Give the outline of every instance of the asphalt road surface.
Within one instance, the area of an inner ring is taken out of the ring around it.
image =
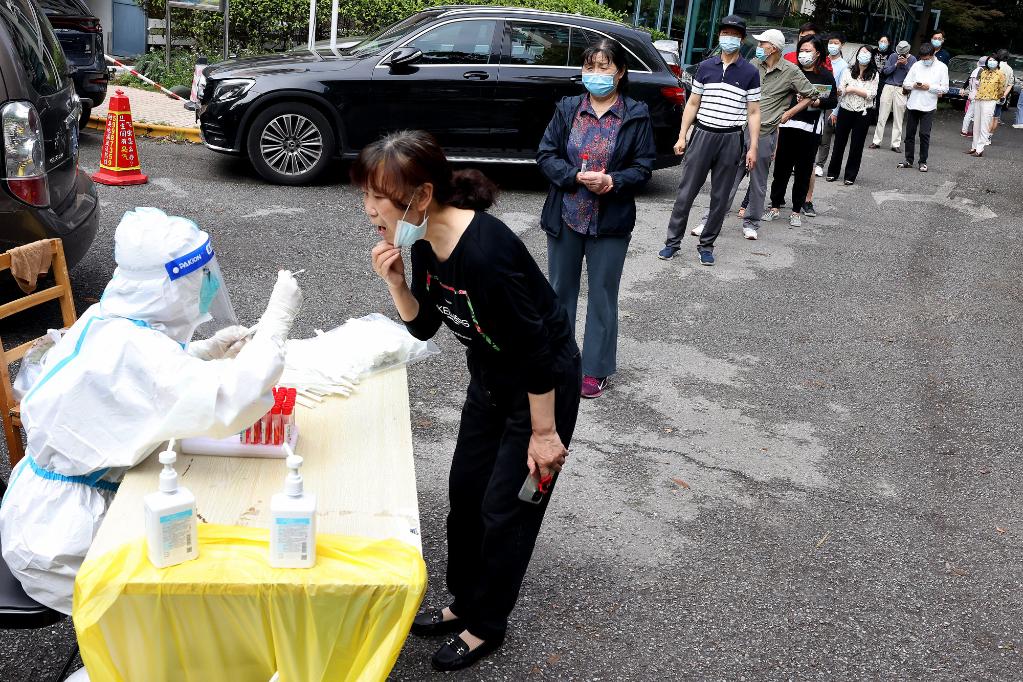
[[[691,236],[672,262],[657,259],[681,170],[658,171],[643,197],[622,284],[619,370],[604,398],[583,404],[571,456],[552,503],[503,649],[458,677],[465,680],[1020,679],[1023,674],[1023,480],[1021,458],[1021,174],[1023,132],[1003,127],[983,160],[966,157],[956,115],[944,111],[935,127],[928,174],[894,168],[900,157],[885,149],[867,152],[857,186],[820,183],[816,203],[821,215],[792,230],[782,221],[763,226],[761,241],[743,241],[733,212],[719,241],[715,268],[699,266]],[[360,193],[344,181],[344,166],[317,188],[265,186],[245,164],[193,146],[143,140],[139,151],[151,184],[134,188],[102,188],[102,231],[89,256],[72,274],[79,307],[95,303],[113,269],[112,234],[122,212],[146,204],[194,218],[212,234],[240,320],[253,322],[263,309],[278,267],[308,268],[302,279],[306,300],[296,337],[375,311],[395,314],[368,256],[376,237],[362,213]],[[431,576],[426,605],[443,605],[447,474],[467,378],[460,346],[442,329],[442,355],[410,369],[410,394],[425,557]],[[5,634],[0,642],[0,680],[38,680],[70,650],[72,631],[68,624],[46,630]],[[545,236],[536,226],[546,187],[534,171],[494,170],[505,191],[494,212],[516,230],[545,268]],[[410,638],[391,676],[395,680],[430,679],[429,656],[441,642]],[[35,315],[1,329],[7,343],[57,321]],[[92,171],[98,163],[100,136],[86,133],[81,164]]]

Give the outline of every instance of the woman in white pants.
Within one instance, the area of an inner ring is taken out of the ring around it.
[[[974,135],[971,149],[965,153],[979,158],[983,156],[984,148],[991,144],[991,123],[993,119],[995,107],[1005,88],[1005,77],[999,67],[999,61],[990,55],[985,62],[985,67],[980,74],[976,97],[973,104],[974,114]]]
[[[978,66],[972,72],[968,82],[968,94],[962,127],[961,132],[961,136],[966,137],[972,137],[972,130],[974,118],[974,103],[978,86],[980,73],[985,69],[987,57],[981,57],[978,61]]]

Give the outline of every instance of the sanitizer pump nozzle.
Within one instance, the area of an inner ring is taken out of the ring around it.
[[[177,491],[178,487],[178,477],[174,465],[176,462],[177,456],[174,448],[175,444],[175,440],[171,439],[166,450],[160,453],[159,458],[159,462],[164,465],[159,477],[159,488],[161,492],[168,493],[173,493]]]
[[[285,483],[285,491],[288,496],[295,497],[301,497],[303,494],[303,479],[300,473],[300,468],[303,463],[303,458],[293,453],[292,449],[288,444],[284,444],[284,449],[287,454],[286,465],[289,470]]]

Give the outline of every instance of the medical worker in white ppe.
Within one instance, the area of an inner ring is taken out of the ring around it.
[[[44,358],[41,374],[20,405],[27,438],[27,455],[14,469],[0,511],[0,537],[5,560],[30,597],[60,612],[71,614],[74,579],[126,469],[136,465],[167,439],[203,435],[221,438],[243,430],[273,406],[272,388],[284,368],[285,342],[303,297],[291,272],[280,272],[268,305],[251,340],[246,342],[247,329],[236,326],[223,328],[208,340],[190,342],[199,325],[221,326],[233,320],[233,312],[208,235],[188,219],[168,216],[157,209],[140,208],[125,214],[115,233],[116,270],[99,303],[91,306]]]

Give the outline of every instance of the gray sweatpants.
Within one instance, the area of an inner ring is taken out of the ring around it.
[[[831,114],[837,115],[837,110],[824,111],[823,130],[819,147],[815,163],[818,166],[825,166],[828,160],[830,154],[832,141],[835,133],[835,126],[831,122]]]
[[[728,211],[730,198],[734,196],[733,183],[737,168],[743,166],[746,147],[742,131],[716,133],[700,128],[695,128],[686,149],[683,165],[683,173],[677,196],[669,222],[665,246],[677,248],[686,232],[689,214],[695,199],[710,173],[711,179],[711,202],[707,218],[697,251],[712,251],[714,242],[719,234],[724,218]]]
[[[776,130],[770,134],[759,137],[757,160],[755,167],[751,173],[746,170],[744,163],[740,163],[728,200],[726,216],[731,209],[740,184],[744,177],[749,173],[750,179],[743,205],[746,209],[743,225],[755,230],[759,229],[760,219],[765,206],[769,172],[777,144],[778,134]],[[748,149],[749,141],[748,127],[744,132],[744,139]],[[703,216],[702,222],[706,225],[709,215],[709,209]]]

